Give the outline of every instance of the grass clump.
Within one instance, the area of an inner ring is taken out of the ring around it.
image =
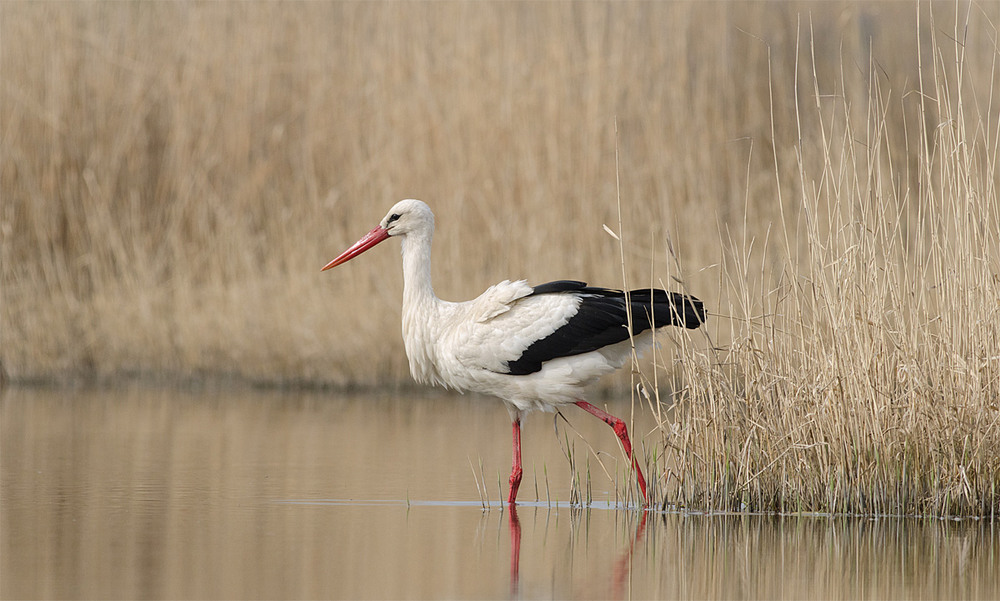
[[[727,340],[704,350],[684,338],[675,419],[662,424],[669,464],[659,485],[662,503],[724,511],[804,512],[995,517],[1000,504],[1000,404],[1000,224],[997,101],[990,92],[984,105],[975,93],[997,88],[997,80],[970,81],[966,75],[967,21],[945,37],[931,22],[919,79],[907,90],[889,89],[873,55],[869,64],[866,99],[852,100],[846,77],[832,85],[815,72],[794,82],[796,89],[810,90],[795,107],[800,128],[795,142],[785,149],[777,138],[771,143],[776,162],[777,201],[794,200],[801,210],[785,215],[764,241],[745,234],[726,237],[719,281],[728,296],[708,336]],[[799,57],[808,65],[814,52],[811,23],[803,22]],[[793,187],[780,182],[784,170],[798,173]],[[916,108],[919,119],[904,119],[907,108]]]

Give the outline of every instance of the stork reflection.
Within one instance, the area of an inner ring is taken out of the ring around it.
[[[607,598],[620,599],[625,598],[626,588],[632,569],[632,560],[634,552],[644,538],[648,514],[647,510],[641,510],[641,516],[629,543],[620,553],[611,570],[611,588]],[[522,534],[522,529],[516,504],[508,504],[507,508],[510,543],[510,598],[515,599],[520,598],[520,554]],[[581,509],[576,511],[590,511],[590,509]]]
[[[509,524],[509,528],[511,545],[510,572],[510,594],[511,598],[518,598],[519,594],[519,566],[521,534],[521,527],[515,504],[508,504]]]

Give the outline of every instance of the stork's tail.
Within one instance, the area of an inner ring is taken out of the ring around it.
[[[670,325],[693,329],[697,328],[704,323],[707,317],[703,302],[694,296],[679,293],[649,288],[630,290],[629,299],[632,309],[633,329],[638,332],[651,327],[657,328]]]

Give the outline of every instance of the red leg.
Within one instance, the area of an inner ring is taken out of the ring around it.
[[[512,506],[515,502],[518,489],[522,476],[521,456],[520,429],[520,415],[514,419],[512,427],[512,445],[513,455],[512,468],[509,481],[510,487],[508,503]]]
[[[636,472],[638,483],[644,498],[644,501],[648,503],[645,479],[636,459],[635,459],[625,423],[620,419],[602,410],[586,401],[577,401],[576,405],[602,420],[613,428],[621,443]]]

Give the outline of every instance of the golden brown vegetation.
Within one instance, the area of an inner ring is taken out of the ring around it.
[[[675,410],[649,454],[661,466],[660,495],[668,502],[700,507],[943,514],[996,512],[1000,482],[1000,220],[997,197],[1000,102],[995,75],[1000,4],[821,3],[308,3],[1,3],[2,153],[0,362],[13,381],[224,375],[258,382],[382,386],[409,381],[398,329],[401,284],[396,253],[382,249],[332,275],[317,270],[405,196],[426,199],[438,213],[435,283],[442,298],[470,298],[498,279],[521,276],[535,282],[572,276],[607,286],[622,280],[618,243],[601,231],[604,223],[623,234],[628,283],[683,287],[707,301],[713,312],[708,327],[688,338],[674,334],[646,372],[647,388]]]

